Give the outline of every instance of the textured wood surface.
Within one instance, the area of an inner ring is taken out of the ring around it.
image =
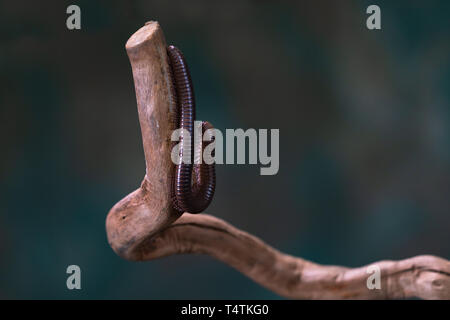
[[[413,297],[428,299],[450,299],[450,261],[438,257],[423,255],[399,261],[383,261],[372,263],[381,269],[381,289],[368,290],[367,285],[367,267],[351,268],[336,266],[324,266],[279,252],[256,237],[234,227],[222,220],[205,214],[194,215],[186,213],[180,216],[171,208],[170,193],[174,167],[170,158],[171,145],[170,138],[174,125],[175,106],[171,94],[169,73],[164,36],[158,22],[149,22],[132,36],[126,45],[133,72],[147,171],[140,188],[125,197],[110,210],[106,222],[108,241],[115,252],[123,258],[136,261],[144,261],[180,253],[197,253],[208,254],[233,267],[263,286],[285,297],[303,299],[387,299]]]
[[[106,225],[109,242],[117,253],[125,258],[130,259],[135,246],[151,235],[150,230],[160,230],[175,220],[179,215],[173,210],[170,198],[174,167],[170,157],[171,149],[170,135],[175,128],[175,105],[170,88],[171,83],[164,36],[159,24],[155,22],[149,22],[135,33],[127,42],[126,49],[131,63],[135,87],[137,104],[146,164],[146,173],[140,188],[123,199],[112,208],[107,218]]]

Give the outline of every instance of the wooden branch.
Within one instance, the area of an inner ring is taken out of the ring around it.
[[[419,256],[399,261],[382,261],[373,263],[381,269],[381,289],[368,290],[367,281],[369,275],[366,267],[352,269],[338,266],[323,266],[279,252],[259,239],[217,218],[204,214],[193,215],[186,212],[181,216],[172,209],[170,194],[174,166],[170,158],[170,138],[174,125],[175,108],[171,94],[169,73],[164,36],[157,22],[149,22],[128,40],[126,47],[132,66],[147,168],[146,174],[140,188],[127,196],[115,205],[109,213],[106,222],[108,241],[115,252],[123,258],[136,261],[143,261],[181,253],[200,253],[207,254],[235,268],[258,283],[284,297],[300,299],[386,299],[416,297],[427,299],[450,299],[450,261],[432,256]]]

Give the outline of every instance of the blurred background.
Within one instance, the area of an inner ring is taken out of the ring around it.
[[[129,262],[118,257],[108,246],[104,224],[109,208],[140,185],[145,169],[131,68],[124,47],[128,38],[148,20],[159,20],[168,43],[177,45],[187,57],[195,87],[199,119],[211,121],[216,128],[280,128],[280,170],[276,176],[259,176],[259,165],[217,165],[218,183],[215,198],[207,212],[257,236],[281,251],[321,263],[356,267],[383,259],[401,259],[425,253],[450,258],[450,147],[450,31],[450,1],[301,1],[276,3],[265,1],[56,1],[31,2],[19,1],[0,1],[0,298],[163,299],[251,299],[280,298],[232,269],[206,256],[182,255],[143,263]],[[66,289],[66,267],[74,263],[82,267],[82,291]],[[381,7],[382,31],[371,31],[366,28],[366,7],[372,3]],[[81,30],[66,29],[66,7],[72,3],[81,7]]]

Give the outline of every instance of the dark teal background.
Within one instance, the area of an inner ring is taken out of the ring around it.
[[[359,266],[383,259],[400,259],[425,253],[450,258],[450,173],[449,156],[450,118],[449,1],[300,1],[279,3],[264,1],[81,1],[0,1],[0,298],[46,299],[137,298],[149,299],[186,298],[260,299],[278,297],[227,266],[205,256],[179,256],[143,263],[123,261],[107,245],[104,223],[109,209],[121,198],[139,186],[145,170],[131,69],[124,47],[127,39],[148,20],[159,20],[169,44],[178,45],[188,60],[195,87],[199,119],[208,120],[218,128],[280,128],[280,170],[276,176],[259,176],[259,166],[218,166],[217,194],[207,212],[257,236],[282,251],[320,263]],[[372,3],[382,7],[382,31],[369,31],[366,27],[366,7]],[[74,32],[66,29],[66,7],[73,2],[81,7],[82,29]],[[66,289],[66,267],[72,263],[82,267],[82,291]]]

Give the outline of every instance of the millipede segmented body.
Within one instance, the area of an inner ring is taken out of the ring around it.
[[[190,141],[181,135],[180,140],[181,159],[190,159],[190,163],[185,163],[182,161],[176,165],[172,196],[174,208],[180,212],[198,213],[204,211],[211,202],[214,194],[216,181],[214,164],[205,164],[203,160],[199,163],[200,157],[202,157],[204,147],[213,141],[194,145],[195,100],[193,86],[187,64],[181,51],[177,48],[170,45],[167,49],[170,67],[172,72],[173,94],[177,108],[177,113],[176,126],[188,131],[190,135]],[[202,137],[206,130],[214,128],[209,122],[202,122]]]

